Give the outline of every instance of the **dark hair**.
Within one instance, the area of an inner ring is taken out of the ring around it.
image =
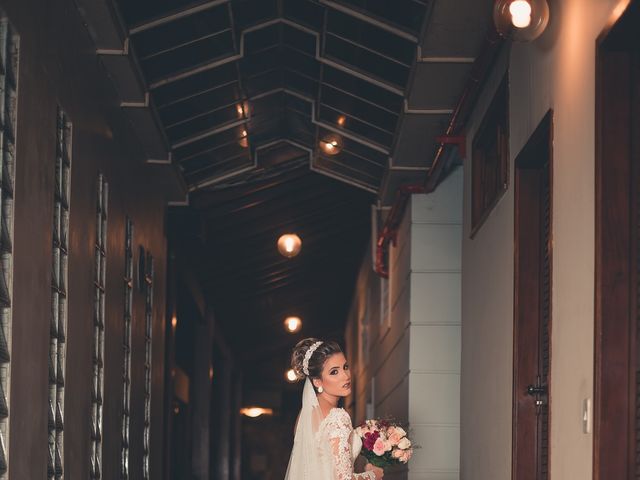
[[[311,357],[308,364],[309,378],[320,378],[325,361],[331,356],[338,353],[343,353],[341,348],[335,341],[326,341],[316,348]],[[306,377],[303,371],[303,363],[306,353],[312,345],[320,340],[313,338],[306,338],[298,343],[293,350],[291,360],[291,366],[300,381]]]

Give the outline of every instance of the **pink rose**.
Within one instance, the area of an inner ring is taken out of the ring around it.
[[[391,427],[387,432],[388,436],[388,439],[391,443],[394,446],[398,445],[403,436],[400,432],[397,431],[395,427]]]
[[[394,449],[392,452],[392,457],[398,459],[400,459],[404,453],[402,450],[398,449]]]
[[[378,438],[375,442],[374,446],[373,447],[373,451],[377,456],[381,456],[385,453],[386,449],[385,442],[380,438]]]
[[[408,462],[412,455],[412,450],[406,450],[402,451],[402,454],[399,459],[402,463],[406,463]]]

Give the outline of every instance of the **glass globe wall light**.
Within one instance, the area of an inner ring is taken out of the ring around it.
[[[496,0],[494,4],[493,15],[495,25],[498,33],[505,38],[510,38],[516,41],[531,41],[539,37],[545,30],[549,21],[549,7],[546,0]]]
[[[300,253],[302,242],[299,236],[295,234],[286,234],[281,236],[278,240],[277,245],[278,250],[280,254],[288,258],[292,258]]]

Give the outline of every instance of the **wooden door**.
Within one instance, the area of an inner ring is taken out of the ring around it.
[[[615,25],[601,36],[598,43],[597,59],[596,138],[596,238],[594,426],[594,480],[628,480],[640,478],[640,370],[638,362],[640,358],[639,334],[640,320],[640,76],[640,1],[631,2]]]
[[[552,113],[549,111],[516,159],[515,182],[515,256],[514,331],[513,452],[512,479],[517,480],[547,480],[549,470],[549,410],[551,302],[552,178],[552,154],[551,149]]]

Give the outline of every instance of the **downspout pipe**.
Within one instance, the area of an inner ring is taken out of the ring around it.
[[[482,47],[472,66],[471,72],[460,97],[453,112],[447,128],[444,133],[436,138],[438,145],[434,159],[424,182],[419,184],[409,184],[400,186],[396,192],[394,203],[377,238],[376,247],[375,272],[384,279],[389,277],[388,265],[385,259],[390,242],[395,242],[399,225],[411,194],[430,193],[434,191],[442,176],[449,166],[444,157],[445,149],[451,145],[457,145],[463,155],[466,144],[466,138],[463,134],[466,123],[479,95],[480,90],[490,71],[499,50],[504,41],[493,24],[486,36]]]

